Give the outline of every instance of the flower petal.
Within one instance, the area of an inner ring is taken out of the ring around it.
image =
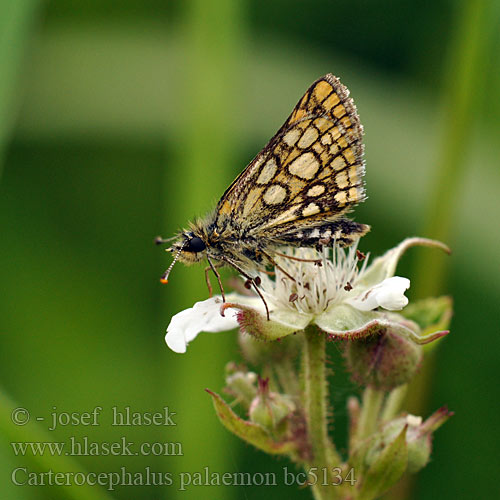
[[[390,278],[385,279],[380,283],[372,287],[355,297],[345,301],[350,305],[362,311],[369,311],[381,307],[390,310],[400,310],[408,304],[408,300],[404,293],[410,287],[410,280],[402,277],[395,276]]]
[[[425,238],[414,237],[403,240],[400,244],[388,251],[382,256],[375,259],[362,275],[360,280],[356,283],[356,287],[358,286],[368,288],[390,277],[394,276],[397,264],[402,255],[410,248],[414,246],[423,246],[439,248],[449,254],[451,251],[448,246],[438,241]]]
[[[200,332],[218,332],[230,330],[236,328],[238,324],[235,313],[228,312],[225,316],[221,316],[220,309],[222,302],[221,297],[216,296],[203,301],[195,303],[193,307],[185,310],[173,316],[167,330],[165,340],[169,348],[178,353],[185,353],[188,343],[194,339]]]

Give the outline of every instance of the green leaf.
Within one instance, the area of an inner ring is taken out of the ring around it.
[[[360,500],[372,500],[377,498],[395,484],[406,470],[408,461],[408,453],[406,439],[407,424],[399,434],[394,441],[387,446],[369,468],[364,477],[360,492],[358,498]]]
[[[267,431],[263,427],[258,424],[244,420],[234,413],[227,403],[217,394],[207,389],[206,390],[212,397],[215,409],[220,422],[231,432],[243,440],[264,451],[270,454],[292,454],[298,449],[294,442],[286,440],[284,441],[275,441]]]

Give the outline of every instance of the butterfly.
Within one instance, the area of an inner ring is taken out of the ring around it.
[[[165,240],[159,237],[155,241],[160,244],[176,239],[167,250],[175,254],[173,261],[160,280],[166,284],[174,263],[180,261],[188,265],[205,260],[210,265],[204,270],[210,295],[212,291],[208,274],[211,269],[218,280],[223,300],[226,299],[217,267],[230,266],[247,279],[247,288],[253,287],[264,302],[269,320],[269,309],[259,288],[259,276],[254,276],[257,270],[264,270],[269,266],[277,267],[293,280],[276,262],[276,257],[305,260],[281,253],[280,249],[287,246],[320,248],[334,243],[341,246],[348,246],[369,231],[370,227],[345,218],[345,214],[365,199],[363,145],[362,141],[363,131],[355,106],[347,88],[333,74],[328,74],[313,83],[305,93],[283,125],[269,142],[225,191],[214,211],[205,218],[195,221],[173,238]]]

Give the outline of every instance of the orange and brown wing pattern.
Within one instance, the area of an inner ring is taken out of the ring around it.
[[[227,190],[217,206],[217,217],[229,217],[241,227],[252,229],[256,232],[265,230],[278,233],[305,225],[315,225],[321,221],[334,220],[351,207],[364,199],[363,176],[364,172],[362,136],[363,132],[356,110],[347,90],[335,76],[329,74],[313,83],[299,102],[285,123],[269,143]]]

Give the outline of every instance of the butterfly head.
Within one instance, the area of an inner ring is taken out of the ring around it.
[[[179,255],[177,259],[187,264],[200,261],[205,257],[205,251],[207,247],[203,237],[191,231],[189,232],[183,232],[179,238],[167,250],[175,254],[175,256]]]
[[[182,232],[176,240],[167,250],[168,251],[174,254],[174,259],[163,275],[160,281],[163,283],[168,283],[168,277],[172,268],[177,261],[180,261],[187,265],[199,262],[205,258],[206,258],[206,245],[203,238],[191,231],[187,232]]]

